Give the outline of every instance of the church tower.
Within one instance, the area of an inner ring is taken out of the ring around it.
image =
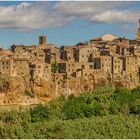
[[[137,40],[140,41],[140,20],[139,18],[139,22],[137,34]]]
[[[39,37],[39,45],[42,45],[46,44],[46,36],[42,36],[44,35],[40,36]]]

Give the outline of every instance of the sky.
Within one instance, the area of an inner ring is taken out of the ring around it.
[[[120,37],[124,37],[131,39],[135,39],[136,35],[135,36],[138,26],[138,20],[140,17],[140,1],[116,1],[112,2],[108,1],[104,2],[98,1],[66,1],[43,1],[41,2],[37,1],[33,2],[25,1],[10,1],[12,2],[4,1],[0,1],[0,47],[6,48],[10,48],[11,45],[16,44],[20,44],[29,45],[38,44],[38,39],[39,35],[47,35],[47,43],[52,43],[59,47],[63,45],[73,45],[79,42],[83,41],[87,41],[93,38],[95,38],[108,33],[114,34]]]

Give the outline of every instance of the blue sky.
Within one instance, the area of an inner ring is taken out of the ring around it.
[[[136,31],[138,27],[138,20],[140,17],[140,1],[134,2],[90,2],[65,2],[14,2],[0,2],[0,47],[9,48],[13,44],[23,44],[27,45],[38,44],[38,36],[43,34],[47,36],[47,42],[55,44],[58,46],[65,45],[73,45],[81,41],[87,41],[91,39],[107,33],[111,33],[121,37],[125,36],[127,38],[134,39]]]

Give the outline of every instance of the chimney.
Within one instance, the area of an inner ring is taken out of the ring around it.
[[[46,36],[41,35],[43,36],[39,36],[39,45],[47,44],[46,43]]]

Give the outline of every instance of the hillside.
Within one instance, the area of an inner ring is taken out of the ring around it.
[[[62,96],[53,100],[47,104],[41,105],[31,106],[27,108],[20,107],[13,109],[13,106],[9,111],[1,108],[0,117],[0,138],[61,138],[94,138],[98,139],[99,138],[121,138],[119,139],[126,138],[126,139],[133,138],[140,138],[140,103],[140,86],[132,90],[126,89],[114,89],[111,87],[101,87],[89,93],[84,92],[80,96],[76,96],[72,95],[67,98]]]

